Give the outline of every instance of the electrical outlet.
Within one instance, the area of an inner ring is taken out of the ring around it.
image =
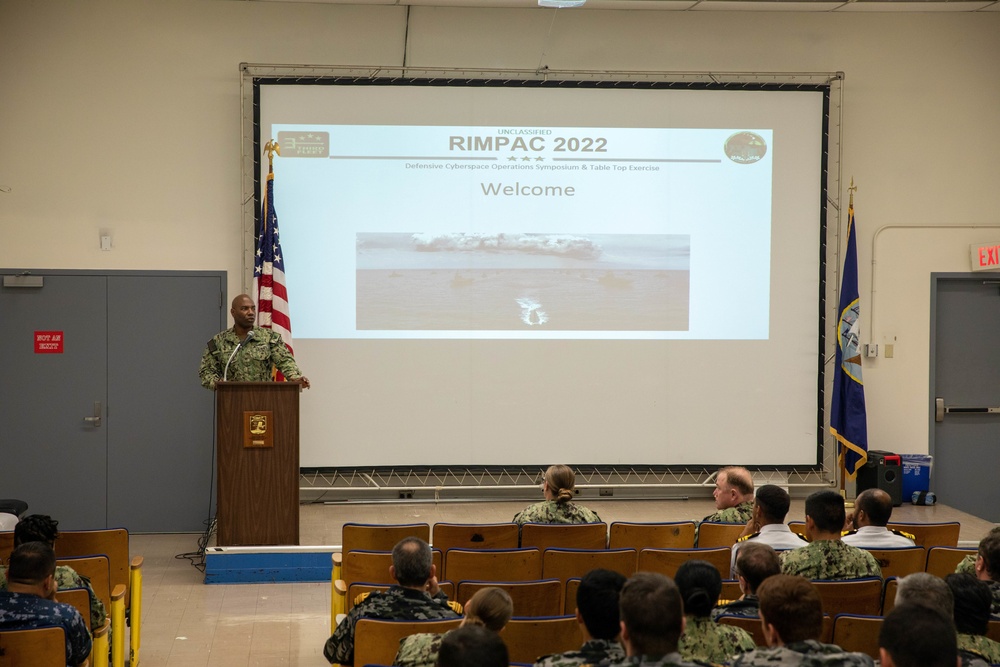
[[[872,358],[876,358],[878,355],[878,344],[866,344],[865,349],[866,347],[866,353],[867,357]]]
[[[599,489],[599,496],[602,497],[608,497],[613,496],[613,489],[609,488],[603,488]]]

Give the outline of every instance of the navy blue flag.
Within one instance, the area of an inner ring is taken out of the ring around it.
[[[854,479],[858,469],[866,463],[868,450],[866,412],[861,363],[857,247],[853,202],[849,207],[847,248],[844,262],[840,295],[836,360],[830,419],[830,430],[839,443],[839,453],[842,457],[847,479]]]

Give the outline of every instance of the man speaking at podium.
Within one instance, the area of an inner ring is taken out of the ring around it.
[[[311,387],[309,380],[303,376],[280,334],[271,330],[255,326],[256,307],[252,299],[245,293],[234,298],[230,311],[234,321],[234,326],[216,335],[210,340],[202,357],[199,372],[202,386],[214,390],[217,381],[261,382],[272,381],[272,368],[277,368],[289,381],[298,383],[307,388]]]

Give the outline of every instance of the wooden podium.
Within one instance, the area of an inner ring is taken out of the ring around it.
[[[217,382],[216,387],[217,467],[217,542],[219,546],[299,545],[299,384],[290,382]]]

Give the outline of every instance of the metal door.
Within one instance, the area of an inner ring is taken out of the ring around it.
[[[930,348],[931,354],[930,453],[933,457],[932,487],[942,503],[994,522],[1000,522],[1000,487],[997,483],[998,463],[1000,459],[1000,345],[997,340],[1000,329],[1000,278],[985,274],[937,274],[932,277],[932,314]]]
[[[105,276],[36,276],[42,286],[15,286],[33,281],[6,277],[0,291],[0,366],[2,373],[0,403],[0,496],[26,500],[31,513],[50,514],[65,528],[100,528],[106,526],[108,438],[103,411],[107,402],[107,293]],[[43,338],[36,349],[36,334]]]

